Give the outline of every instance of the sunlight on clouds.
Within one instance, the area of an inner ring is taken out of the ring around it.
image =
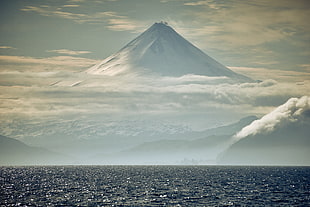
[[[180,77],[132,76],[115,76],[117,77],[91,75],[84,73],[72,73],[67,69],[68,72],[60,72],[56,70],[53,72],[34,72],[30,71],[18,72],[0,72],[0,78],[3,79],[1,88],[2,111],[3,114],[19,113],[26,113],[56,115],[68,113],[79,113],[90,114],[94,113],[94,104],[96,107],[96,113],[105,114],[113,113],[130,114],[140,112],[146,114],[164,114],[168,115],[182,112],[182,114],[190,114],[198,112],[209,113],[216,109],[224,113],[233,110],[237,113],[245,113],[264,114],[281,103],[283,99],[287,99],[293,96],[301,96],[308,93],[309,83],[305,83],[301,85],[282,83],[277,82],[273,80],[267,80],[256,83],[229,84],[225,77],[212,77],[192,75],[188,75]],[[40,64],[42,60],[32,59],[28,60],[23,58],[19,61],[23,63],[27,62]],[[64,67],[70,67],[77,64],[72,62],[65,64],[60,60]],[[60,64],[57,60],[53,60],[50,64]],[[260,102],[260,99],[268,99],[270,102]],[[11,112],[11,107],[16,108]]]
[[[304,71],[310,73],[310,64],[301,64],[303,65],[299,65],[303,70]]]
[[[63,7],[70,7],[71,8],[76,7],[80,7],[80,5],[76,5],[75,3],[75,5],[71,4],[69,5],[63,5]]]
[[[81,24],[85,23],[94,24],[107,24],[107,28],[114,31],[127,31],[140,32],[145,25],[140,23],[140,21],[134,20],[126,16],[120,15],[113,11],[97,12],[84,14],[80,13],[75,13],[66,11],[62,11],[62,8],[76,7],[80,5],[63,5],[62,7],[40,6],[26,6],[20,10],[22,11],[29,12],[35,12],[43,16],[52,16],[72,20],[76,22]]]
[[[296,45],[300,51],[309,51],[306,43],[304,42],[309,40],[309,23],[308,19],[310,12],[307,2],[298,0],[296,1],[253,1],[249,2],[245,1],[213,1],[189,1],[184,3],[187,8],[191,11],[187,16],[192,22],[184,20],[182,32],[187,36],[191,38],[194,42],[198,42],[201,47],[214,50],[220,52],[225,59],[227,55],[234,54],[245,57],[248,63],[255,65],[261,65],[262,61],[269,62],[272,60],[276,62],[270,64],[284,65],[288,69],[286,65],[287,59],[279,56],[280,51],[277,51],[277,44],[290,45]],[[281,54],[288,58],[293,58],[296,54],[292,51],[296,48],[290,48],[290,50],[282,49]],[[255,53],[248,54],[254,47],[258,47],[266,49]],[[267,52],[271,50],[274,54],[272,56]],[[244,61],[239,58],[239,62]],[[232,62],[235,61],[228,59]]]
[[[108,22],[109,26],[106,27],[108,28],[115,31],[134,31],[138,28],[136,24],[133,24],[133,22],[127,19],[121,18],[123,19],[109,19]]]
[[[49,65],[53,66],[54,65],[63,66],[64,68],[69,66],[72,67],[88,67],[93,64],[94,64],[98,61],[96,60],[79,57],[65,56],[60,56],[44,58],[38,58],[22,56],[0,56],[0,63],[3,64],[9,64],[13,65],[18,64],[34,64],[34,68],[40,69],[39,68],[43,65]],[[25,66],[21,65],[22,69]]]
[[[77,55],[86,54],[93,53],[89,51],[78,51],[63,49],[59,49],[57,50],[47,50],[47,52],[57,53],[62,54],[73,55]]]
[[[16,49],[16,48],[9,46],[0,46],[0,49]]]
[[[221,7],[220,8],[219,4],[212,0],[206,0],[202,1],[190,2],[184,3],[184,5],[189,6],[206,6],[212,9],[220,9]]]
[[[216,22],[218,24],[212,28],[210,33],[210,26],[206,26],[202,28],[197,29],[198,33],[192,34],[202,37],[206,34],[214,34],[211,37],[213,42],[218,45],[235,46],[235,47],[247,45],[247,46],[256,45],[277,40],[283,39],[291,35],[275,28],[277,27],[272,27],[272,22],[271,24],[268,16],[267,18],[264,10],[262,10],[260,14],[255,7],[252,12],[247,8],[243,8],[235,9],[229,10],[231,9],[216,10],[216,14],[210,14],[207,12],[200,12],[193,14],[198,17],[196,18],[209,20],[212,19],[212,22]],[[241,16],[238,14],[246,12],[245,11],[249,12],[248,15]]]
[[[86,18],[87,16],[88,15],[75,13],[61,11],[56,9],[57,8],[44,7],[27,6],[24,8],[20,10],[23,11],[30,12],[34,12],[38,13],[43,16],[54,16],[63,18],[68,19],[74,20],[78,20],[81,18]]]

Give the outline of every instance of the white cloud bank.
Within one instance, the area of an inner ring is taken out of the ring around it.
[[[278,128],[297,121],[303,118],[303,114],[310,111],[310,96],[304,96],[300,98],[293,98],[289,99],[286,103],[276,108],[276,109],[264,116],[260,119],[253,122],[249,125],[245,127],[239,132],[234,136],[234,141],[237,141],[251,135],[254,135],[262,133],[269,133],[273,131]]]

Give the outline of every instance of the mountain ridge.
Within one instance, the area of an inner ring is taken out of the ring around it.
[[[54,164],[52,165],[59,164],[72,164],[74,160],[73,158],[66,155],[61,154],[50,151],[44,148],[38,147],[33,147],[26,144],[18,140],[4,136],[0,135],[0,166],[11,165],[47,165]]]
[[[239,131],[244,127],[251,123],[258,118],[254,116],[249,116],[239,120],[238,122],[223,126],[205,130],[204,131],[187,133],[173,137],[167,138],[166,136],[156,140],[145,140],[139,144],[117,152],[109,153],[100,153],[92,157],[92,158],[96,164],[123,164],[127,163],[134,164],[175,164],[177,163],[182,164],[184,160],[190,160],[197,164],[215,164],[216,154],[220,153],[233,134]]]

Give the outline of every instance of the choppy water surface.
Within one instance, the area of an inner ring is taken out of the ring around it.
[[[310,167],[256,167],[200,166],[56,166],[43,166],[39,167],[0,167],[0,206],[310,206]]]

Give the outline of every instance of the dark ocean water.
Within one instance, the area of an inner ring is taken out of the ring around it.
[[[42,166],[38,167],[0,167],[0,206],[310,206],[310,167],[242,167],[220,166],[56,166]]]

